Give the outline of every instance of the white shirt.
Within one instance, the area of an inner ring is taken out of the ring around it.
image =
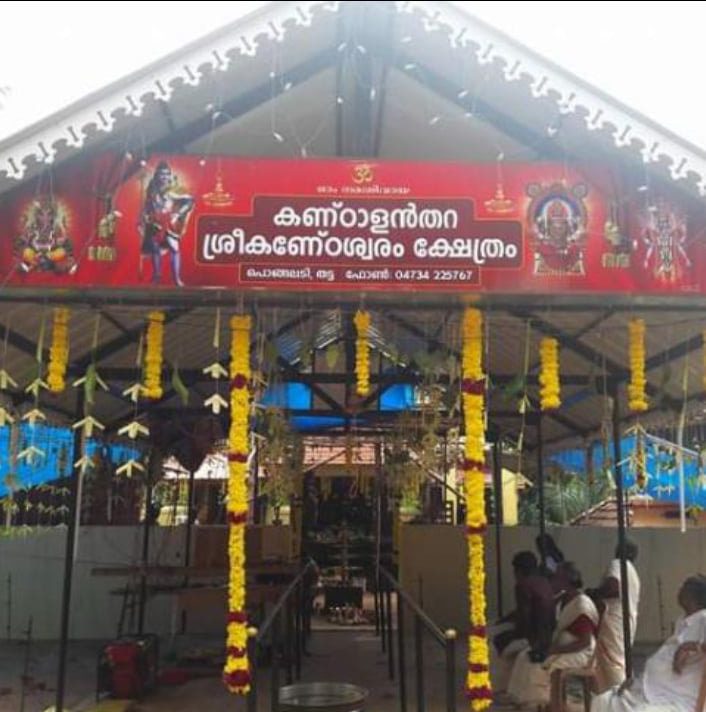
[[[622,595],[620,563],[620,559],[615,559],[610,563],[604,578],[615,578],[619,583],[619,593],[618,598],[604,599],[605,609],[601,623],[598,636],[611,650],[617,653],[624,650],[622,606]],[[640,579],[632,562],[626,561],[630,620],[631,642],[635,640],[640,593]]]
[[[702,655],[696,655],[687,662],[681,674],[676,674],[672,668],[674,655],[680,644],[687,642],[706,643],[706,610],[701,610],[677,621],[674,633],[646,663],[643,679],[643,689],[646,700],[652,704],[670,704],[686,712],[693,712],[695,706],[704,669]]]

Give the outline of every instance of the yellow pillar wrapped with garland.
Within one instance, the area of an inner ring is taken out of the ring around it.
[[[468,650],[468,669],[466,681],[466,693],[473,711],[479,712],[488,708],[493,700],[489,674],[489,657],[486,622],[484,543],[484,534],[487,522],[485,513],[484,474],[485,419],[484,414],[485,381],[482,369],[482,315],[478,309],[465,309],[462,330],[462,374],[463,408],[465,427],[465,439],[463,468],[466,505],[466,529],[468,545],[468,572],[470,619]]]
[[[225,684],[232,693],[247,694],[250,689],[250,669],[247,653],[247,617],[245,603],[245,530],[247,518],[247,464],[249,449],[248,429],[250,405],[250,350],[251,316],[233,316],[230,321],[231,337],[230,367],[231,389],[230,394],[231,422],[229,434],[229,470],[228,493],[229,553],[229,601],[227,619],[227,655],[223,676]]]

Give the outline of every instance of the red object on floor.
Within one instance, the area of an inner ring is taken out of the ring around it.
[[[155,686],[157,681],[158,659],[158,645],[156,636],[146,635],[121,638],[106,645],[100,653],[98,668],[98,693],[104,692],[117,699],[138,699]]]
[[[112,681],[112,695],[119,699],[134,699],[142,696],[145,682],[144,677],[140,672],[140,666],[139,662],[141,650],[139,644],[129,641],[117,642],[106,647],[105,652],[112,669],[111,675]]]

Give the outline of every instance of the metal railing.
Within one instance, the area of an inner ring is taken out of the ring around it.
[[[387,570],[378,564],[376,569],[375,606],[376,633],[381,637],[382,651],[388,654],[388,671],[390,679],[395,680],[395,664],[392,593],[396,592],[397,672],[400,712],[407,712],[408,708],[406,668],[405,627],[405,607],[411,612],[414,622],[415,675],[416,712],[426,712],[426,685],[424,659],[424,631],[440,645],[445,655],[445,690],[446,712],[456,712],[456,670],[455,666],[457,633],[453,628],[443,631],[436,625],[420,606],[401,586],[395,577]]]
[[[302,657],[305,651],[305,644],[311,632],[311,609],[310,590],[305,579],[307,574],[315,569],[314,562],[309,562],[298,574],[281,595],[259,628],[249,628],[248,653],[251,666],[251,688],[247,698],[247,712],[258,712],[258,699],[259,683],[257,675],[260,659],[269,650],[270,664],[270,690],[271,712],[279,712],[279,696],[281,671],[282,667],[287,685],[301,679]]]

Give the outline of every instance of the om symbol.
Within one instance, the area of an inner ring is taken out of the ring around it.
[[[353,177],[352,179],[355,184],[371,183],[374,179],[372,166],[369,164],[360,164],[353,167]]]

